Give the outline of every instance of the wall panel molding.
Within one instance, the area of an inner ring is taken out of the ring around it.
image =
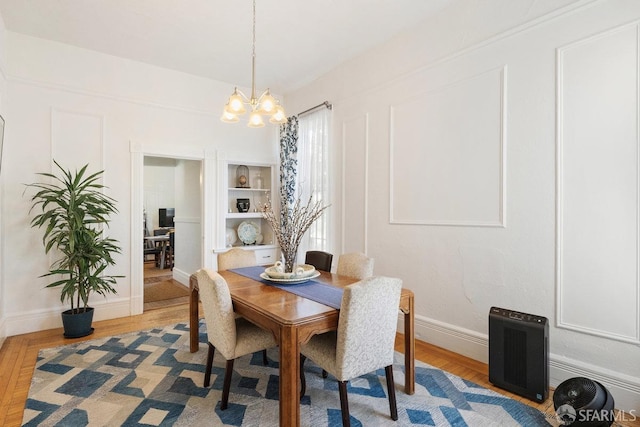
[[[342,192],[342,210],[341,214],[342,232],[341,252],[359,251],[367,254],[368,242],[368,213],[369,139],[369,113],[364,113],[363,115],[343,120],[341,132],[342,154]]]
[[[638,96],[639,84],[639,26],[635,23],[618,27],[559,48],[557,52],[557,180],[556,292],[557,296],[556,315],[557,327],[625,342],[640,344],[640,148]]]
[[[507,68],[503,66],[445,85],[390,106],[389,118],[390,172],[390,223],[397,224],[491,227],[506,227],[506,100]]]

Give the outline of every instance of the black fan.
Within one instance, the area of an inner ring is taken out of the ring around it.
[[[614,399],[608,390],[601,384],[595,381],[582,377],[575,377],[562,382],[555,390],[553,396],[554,407],[558,418],[562,425],[570,425],[576,427],[608,427],[614,422]]]

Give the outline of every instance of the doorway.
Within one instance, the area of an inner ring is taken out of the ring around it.
[[[198,160],[180,159],[144,155],[144,168],[143,219],[145,240],[144,255],[144,270],[143,311],[187,303],[189,294],[188,289],[188,276],[201,267],[201,205],[202,198],[200,185],[202,162]]]
[[[131,314],[139,314],[144,311],[145,277],[160,276],[188,290],[189,276],[203,266],[209,266],[210,262],[204,248],[211,244],[207,236],[211,234],[213,223],[206,200],[211,200],[212,186],[206,186],[206,176],[212,174],[213,158],[201,150],[189,150],[182,147],[149,147],[132,143],[132,215],[131,224],[132,236],[140,236],[140,239],[131,238],[131,292],[130,305]],[[145,244],[145,213],[147,218],[148,234],[153,234],[164,228],[170,228],[175,232],[172,263],[168,264],[165,254],[165,269],[155,264],[155,256],[150,263],[145,262],[144,250]],[[173,227],[160,227],[160,209],[174,208]]]

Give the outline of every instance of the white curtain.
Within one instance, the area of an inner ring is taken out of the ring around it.
[[[314,202],[320,202],[324,205],[330,205],[329,182],[329,128],[330,110],[323,108],[299,117],[297,165],[296,190],[296,196],[300,197],[305,203],[311,195]],[[302,243],[299,253],[303,253],[309,250],[322,250],[327,251],[329,247],[328,237],[329,219],[329,207],[323,214],[309,229]]]

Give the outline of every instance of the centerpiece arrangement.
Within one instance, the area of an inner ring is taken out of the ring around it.
[[[275,236],[280,248],[284,263],[280,262],[265,270],[265,274],[272,279],[290,280],[295,279],[308,279],[318,275],[314,267],[306,264],[296,265],[298,250],[304,234],[329,206],[313,200],[310,196],[308,202],[304,205],[299,197],[294,205],[279,215],[275,213],[269,200],[263,207],[262,212],[263,216],[273,230]]]

